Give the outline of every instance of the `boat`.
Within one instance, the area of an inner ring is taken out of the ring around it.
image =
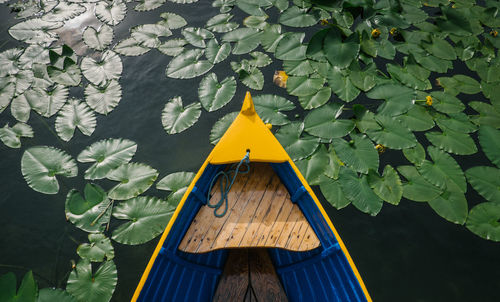
[[[296,166],[270,130],[272,126],[263,122],[255,110],[251,95],[247,92],[240,112],[208,156],[184,194],[159,241],[134,293],[131,301],[372,301],[357,269],[340,237],[319,201]]]

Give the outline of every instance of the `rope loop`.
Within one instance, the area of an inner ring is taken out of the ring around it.
[[[236,166],[233,164],[231,168],[227,171],[221,171],[216,174],[212,179],[207,195],[207,206],[214,209],[214,216],[219,217],[223,217],[227,213],[228,209],[228,194],[238,174],[245,174],[249,173],[250,169],[249,162],[250,164],[249,155],[250,151],[248,149],[246,154]],[[220,177],[220,186],[221,196],[219,200],[215,203],[211,203],[210,198],[211,198],[210,194],[214,185]],[[241,164],[245,164],[247,170],[240,171]],[[222,213],[220,211],[223,206]]]

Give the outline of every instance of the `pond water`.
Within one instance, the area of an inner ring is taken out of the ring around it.
[[[500,286],[500,245],[480,238],[461,226],[450,223],[437,215],[427,204],[414,202],[403,199],[397,207],[385,203],[381,212],[375,217],[360,212],[351,205],[341,210],[334,209],[315,188],[328,214],[344,241],[374,301],[498,301],[498,290]],[[34,128],[35,138],[22,140],[22,150],[37,145],[54,146],[66,151],[75,158],[86,147],[96,141],[109,138],[127,138],[139,145],[133,161],[149,164],[160,172],[160,178],[174,171],[197,171],[212,148],[208,139],[213,123],[226,114],[238,110],[247,88],[238,81],[237,91],[231,103],[214,113],[203,111],[196,125],[179,134],[167,136],[161,122],[161,113],[168,99],[181,95],[186,105],[198,100],[199,78],[179,80],[165,77],[165,69],[171,58],[153,50],[138,57],[122,57],[124,71],[120,80],[123,93],[120,103],[108,116],[98,115],[96,131],[89,138],[77,131],[71,141],[66,143],[58,139],[54,131],[55,116],[45,120],[33,112],[28,123]],[[80,169],[78,178],[60,180],[61,189],[57,195],[43,195],[29,188],[24,179],[20,167],[22,152],[0,145],[0,275],[12,270],[20,280],[27,270],[32,270],[40,287],[64,287],[71,267],[71,260],[78,260],[75,250],[80,243],[87,242],[87,235],[65,219],[64,206],[67,191],[74,187],[81,191],[85,185],[83,177],[84,169]],[[159,22],[161,12],[174,12],[184,17],[190,26],[203,27],[209,18],[219,13],[209,2],[202,0],[195,4],[183,5],[168,2],[152,12],[136,12],[129,2],[127,16],[115,29],[113,44],[129,36],[129,29],[138,24]],[[113,242],[119,282],[111,301],[125,301],[129,300],[158,240],[154,239],[146,244],[131,246]],[[0,51],[23,45],[10,37],[6,29],[19,22],[4,3],[0,8]],[[270,82],[274,71],[281,69],[281,63],[277,60],[262,70],[266,80],[263,90],[255,93],[286,95],[283,90]],[[395,165],[405,162],[400,153],[389,151],[381,156],[381,168],[387,163]],[[484,154],[477,154],[460,163],[463,169],[483,163]],[[234,74],[228,64],[219,64],[213,70],[220,78]],[[480,198],[469,186],[467,195],[471,208]],[[0,115],[0,126],[16,121],[6,112]],[[238,24],[247,15],[235,8],[232,12]],[[146,194],[157,196],[166,196],[165,192],[158,191],[152,186]],[[83,98],[83,89],[71,88],[72,96]],[[289,112],[289,116],[304,115],[301,110]],[[273,10],[272,21],[276,21],[278,12]]]

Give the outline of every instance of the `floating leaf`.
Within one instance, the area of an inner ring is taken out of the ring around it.
[[[425,131],[430,129],[434,127],[435,123],[432,117],[428,112],[424,106],[415,105],[407,112],[402,115],[398,116],[397,118],[412,131]]]
[[[483,102],[478,102],[474,101],[467,104],[476,111],[480,113],[480,115],[474,117],[473,122],[479,125],[487,125],[496,128],[500,128],[500,112],[495,109],[495,107]]]
[[[56,6],[49,11],[49,12],[42,16],[42,19],[48,21],[62,21],[71,19],[85,12],[86,8],[76,3],[59,2]]]
[[[477,166],[471,168],[466,171],[467,180],[477,192],[487,200],[490,201],[500,203],[500,170],[492,167],[481,166]]]
[[[489,158],[491,162],[500,167],[500,140],[499,142],[500,135],[500,131],[486,125],[482,125],[479,130],[479,136],[478,134],[480,144],[485,155]]]
[[[309,75],[314,72],[314,70],[311,65],[309,60],[305,59],[307,60],[287,60],[283,61],[283,68],[285,72],[289,75],[296,76],[305,76]]]
[[[123,244],[135,245],[147,242],[155,238],[163,232],[176,208],[178,200],[174,202],[170,199],[166,201],[154,197],[140,196],[120,203],[113,209],[113,216],[118,219],[129,220],[113,231],[112,239]]]
[[[260,43],[260,37],[262,32],[258,30],[250,28],[239,28],[225,34],[222,38],[224,42],[235,42],[233,49],[233,53],[235,55],[248,53],[258,47]]]
[[[326,168],[329,161],[329,158],[327,154],[326,148],[322,144],[312,156],[298,161],[295,163],[308,183],[312,185],[319,185],[322,178]]]
[[[329,162],[324,174],[328,177],[337,181],[340,168],[340,167],[345,165],[338,157],[332,144],[329,148],[328,155],[329,158]]]
[[[341,167],[339,175],[339,180],[344,196],[351,201],[352,204],[358,209],[363,212],[374,216],[378,214],[382,208],[383,202],[374,192],[370,187],[367,180],[367,175],[362,175],[360,179],[356,172],[345,167]]]
[[[338,67],[334,67],[327,71],[328,73],[328,83],[331,88],[340,99],[347,102],[351,102],[359,95],[360,91],[353,83],[350,79],[350,77],[344,75],[342,71]],[[324,64],[323,62],[318,64]]]
[[[233,17],[233,15],[229,14],[219,14],[209,19],[206,24],[206,28],[211,31],[219,33],[226,33],[231,31],[239,27],[239,24],[234,22],[230,22],[230,21]]]
[[[334,207],[339,210],[345,207],[351,203],[351,201],[345,197],[342,191],[341,186],[339,181],[334,181],[330,179],[326,178],[320,184],[320,189],[323,195],[328,202]]]
[[[76,127],[85,135],[90,136],[94,132],[96,125],[96,117],[90,108],[84,103],[77,99],[70,99],[67,104],[62,107],[57,116],[55,124],[55,128],[58,135],[63,141],[69,141],[73,137]]]
[[[56,194],[59,190],[59,184],[56,178],[56,175],[61,175],[68,178],[75,177],[78,172],[76,161],[64,151],[52,147],[42,146],[28,148],[24,153],[21,160],[21,171],[26,181],[31,188],[38,192],[46,194]]]
[[[272,6],[272,2],[271,2],[267,0],[235,0],[235,3],[237,7],[246,13],[250,15],[259,16],[266,16],[265,12],[263,11],[261,7],[268,7]]]
[[[290,123],[286,115],[281,112],[284,111],[289,111],[295,109],[295,105],[290,101],[278,95],[273,95],[268,94],[264,95],[258,95],[253,98],[255,108],[259,116],[265,123],[269,123],[273,125],[281,126]]]
[[[77,302],[75,298],[65,291],[61,289],[47,288],[39,289],[37,302],[52,302],[56,301],[61,302]]]
[[[102,232],[97,234],[89,234],[88,237],[90,243],[85,243],[78,246],[77,251],[78,255],[83,259],[86,259],[92,262],[103,262],[105,257],[107,261],[108,260],[112,260],[114,257],[114,250],[110,240]]]
[[[439,114],[436,114],[435,117],[437,123],[440,128],[445,129],[450,129],[458,132],[467,133],[474,132],[477,130],[477,126],[471,122],[468,115],[464,113],[452,113],[447,116]]]
[[[495,241],[497,242],[500,241],[500,226],[498,222],[500,218],[500,203],[487,202],[485,203],[480,203],[470,210],[467,220],[466,226],[470,231],[479,236],[485,239]]]
[[[272,61],[268,55],[264,53],[257,51],[253,51],[255,52],[250,53],[250,56],[254,59],[252,59],[248,61],[251,66],[259,67],[259,68],[267,66],[272,63]]]
[[[196,47],[203,48],[207,47],[204,40],[214,38],[214,35],[210,31],[203,28],[199,28],[189,27],[182,30],[182,34],[188,43]]]
[[[137,144],[132,141],[124,139],[109,139],[105,140],[101,140],[92,144],[85,149],[78,155],[77,160],[84,163],[89,162],[95,162],[92,166],[87,169],[85,173],[85,179],[100,179],[105,177],[112,170],[130,161],[134,155],[137,149]]]
[[[165,0],[139,0],[140,3],[135,6],[134,9],[137,11],[150,11],[160,7],[167,1]]]
[[[260,41],[265,51],[270,52],[275,52],[277,46],[280,41],[280,40],[285,36],[281,34],[281,26],[278,24],[273,24],[265,27],[263,31],[260,34]]]
[[[424,162],[425,158],[425,151],[421,144],[417,142],[416,146],[410,148],[404,149],[403,150],[404,156],[412,163],[416,166],[419,166]]]
[[[157,182],[156,187],[157,189],[162,190],[171,191],[171,193],[168,197],[169,200],[174,200],[179,202],[186,191],[191,182],[194,178],[195,174],[191,172],[177,172],[168,175],[163,178]]]
[[[161,43],[160,37],[167,37],[173,34],[166,26],[158,24],[145,24],[139,25],[134,27],[130,29],[131,37],[141,45],[146,47],[153,48],[158,47]]]
[[[442,132],[438,132],[434,131],[425,133],[428,140],[434,145],[448,152],[460,155],[468,155],[473,154],[477,152],[477,148],[473,140],[469,135],[444,128]]]
[[[400,201],[403,194],[403,189],[401,181],[396,171],[390,165],[386,165],[384,169],[382,177],[379,176],[378,173],[371,169],[368,175],[368,182],[370,186],[377,195],[382,199],[394,205],[398,205]]]
[[[108,173],[105,177],[111,180],[121,182],[117,185],[108,191],[109,198],[117,200],[126,200],[138,196],[147,190],[154,182],[158,176],[158,172],[154,169],[147,165],[138,163],[128,163],[122,165]]]
[[[210,138],[210,143],[215,145],[220,139],[232,123],[238,114],[238,112],[232,112],[227,114],[223,117],[218,120],[213,126],[210,133],[209,140]]]
[[[395,84],[386,84],[384,85],[377,85],[366,94],[369,98],[386,100],[379,110],[381,115],[382,114],[393,116],[402,114],[406,112],[414,106],[415,94],[415,90],[401,85]]]
[[[24,42],[31,44],[40,44],[46,46],[57,40],[57,36],[52,30],[56,29],[64,25],[62,22],[53,22],[47,21],[37,18],[33,19],[29,19],[25,21],[18,23],[11,27],[8,31],[11,36],[15,39],[19,41]]]
[[[303,135],[301,138],[301,135],[304,129],[304,123],[295,122],[289,124],[282,127],[277,131],[275,135],[278,140],[282,145],[293,160],[299,160],[307,157],[311,155],[317,148],[319,144],[319,138],[314,137],[309,135]]]
[[[481,86],[479,82],[472,78],[468,76],[459,74],[452,77],[442,77],[437,79],[439,85],[445,88],[445,91],[455,91],[468,94],[476,94],[481,92]]]
[[[187,41],[183,39],[179,38],[175,38],[177,39],[171,39],[160,44],[157,48],[159,51],[166,55],[172,56],[176,56],[180,54],[184,51],[184,47],[187,43]]]
[[[2,112],[7,108],[15,93],[15,85],[9,81],[0,79],[0,112]]]
[[[434,211],[442,217],[451,222],[458,224],[464,224],[466,220],[468,213],[468,208],[467,201],[464,194],[458,189],[454,183],[448,183],[444,192],[433,200],[429,201],[429,204]]]
[[[331,64],[340,68],[344,68],[348,66],[357,56],[360,49],[360,45],[359,36],[357,33],[353,33],[343,41],[341,33],[339,29],[332,27],[326,35],[324,41],[324,52],[326,57]]]
[[[75,269],[71,271],[67,283],[66,290],[79,301],[108,302],[111,298],[116,286],[118,277],[117,276],[117,270],[114,262],[110,260],[102,263],[94,275],[93,275],[91,262],[87,259],[83,259],[78,262]]]
[[[279,22],[284,25],[292,27],[308,27],[316,24],[318,20],[315,16],[307,13],[307,9],[301,9],[296,6],[291,6],[279,15]]]
[[[104,24],[97,30],[93,27],[90,26],[85,29],[82,36],[84,41],[86,45],[93,49],[99,50],[103,50],[112,43],[113,35],[113,29],[109,26]]]
[[[11,148],[20,148],[21,144],[20,137],[27,137],[31,138],[34,137],[34,133],[32,129],[29,125],[22,123],[18,123],[12,127],[9,127],[8,123],[2,128],[0,128],[0,140],[7,146]]]
[[[19,72],[19,66],[20,57],[23,52],[23,49],[17,48],[11,48],[13,49],[8,49],[0,53],[0,76],[3,77],[7,75],[15,74]]]
[[[26,99],[25,95],[23,94],[16,97],[12,100],[11,107],[11,112],[12,116],[18,120],[18,121],[26,123],[29,119],[30,115],[31,107]]]
[[[261,30],[267,27],[268,25],[269,24],[265,21],[268,19],[268,16],[247,16],[243,21],[243,25],[247,27]]]
[[[82,59],[81,66],[82,71],[84,75],[89,81],[95,85],[101,85],[105,84],[109,81],[114,80],[118,80],[120,77],[123,69],[122,62],[119,56],[114,52],[110,50],[106,50],[102,55],[100,60],[98,62],[90,57],[86,57]]]
[[[183,107],[182,98],[179,96],[171,99],[167,102],[162,112],[162,123],[166,132],[169,134],[174,134],[179,133],[187,129],[196,123],[198,119],[201,114],[201,104],[197,102],[187,105],[189,106]]]
[[[87,85],[85,89],[85,100],[88,105],[95,111],[101,114],[107,115],[109,113],[117,106],[120,101],[122,92],[119,82],[115,80],[111,80],[104,86],[95,86],[91,84]]]
[[[339,159],[344,163],[356,171],[367,174],[370,169],[377,170],[379,165],[379,156],[372,142],[364,135],[359,135],[351,134],[351,141],[349,142],[343,139],[333,139],[332,145]]]
[[[213,66],[213,64],[206,60],[199,60],[203,54],[203,50],[199,49],[195,49],[191,50],[188,50],[182,53],[170,61],[167,67],[166,72],[167,77],[183,79],[193,78],[204,74],[210,70]]]
[[[164,25],[170,29],[172,30],[184,27],[187,23],[185,19],[182,17],[174,13],[169,12],[165,12],[160,14],[160,17],[164,19],[158,23]]]
[[[302,107],[307,110],[317,108],[325,104],[329,101],[332,92],[330,87],[323,87],[314,94],[307,96],[303,96],[299,97],[299,101]]]
[[[308,113],[304,120],[305,130],[307,133],[326,139],[337,138],[345,136],[351,132],[354,129],[355,125],[353,121],[348,119],[340,119],[338,118],[342,112],[344,106],[337,103],[331,103],[315,109]]]
[[[37,285],[33,277],[32,271],[28,271],[24,276],[20,286],[16,292],[16,284],[17,286],[16,278],[14,274],[10,272],[4,275],[0,276],[0,297],[1,301],[12,302],[35,302],[37,297]]]
[[[377,142],[377,143],[393,149],[403,149],[415,146],[416,144],[416,139],[412,132],[407,128],[400,122],[392,118],[387,116],[376,116],[376,122],[380,125],[381,129],[367,130],[366,132],[370,138]]]
[[[307,46],[302,44],[303,38],[304,40],[305,34],[303,33],[286,33],[283,37],[278,43],[276,48],[275,55],[276,58],[282,60],[302,60],[306,59],[306,54]]]
[[[420,174],[429,182],[443,189],[445,188],[446,184],[452,182],[461,192],[465,193],[467,188],[464,174],[456,161],[449,155],[434,147],[430,146],[427,149],[427,153],[432,157],[433,162],[426,160],[417,168]]]
[[[437,110],[444,113],[458,113],[464,111],[465,107],[461,101],[457,98],[444,92],[436,91],[431,93],[433,100],[433,107]]]
[[[51,80],[62,85],[71,86],[76,86],[80,83],[81,79],[81,73],[78,67],[70,58],[65,59],[70,62],[69,65],[64,67],[64,69],[60,69],[56,67],[52,66],[47,66],[47,73]],[[66,66],[66,61],[65,64]]]
[[[324,82],[324,78],[314,77],[300,77],[290,76],[287,81],[287,92],[292,95],[296,96],[303,97],[309,96],[318,92],[323,86]]]
[[[221,62],[225,60],[229,55],[231,51],[231,47],[229,43],[224,43],[220,46],[215,39],[211,39],[208,43],[206,50],[205,49],[205,54],[207,58],[212,64],[216,64]]]
[[[411,72],[407,69],[401,67],[394,64],[386,64],[387,71],[392,78],[411,88],[421,90],[428,90],[432,88],[432,87],[428,79],[422,80],[418,78]]]
[[[446,60],[454,60],[456,59],[456,55],[455,50],[446,40],[433,36],[432,39],[432,43],[428,44],[429,43],[423,43],[423,46],[428,52],[437,57]]]
[[[106,192],[99,186],[95,184],[86,184],[84,190],[85,200],[77,190],[73,189],[69,191],[66,198],[65,207],[66,218],[77,227],[87,232],[93,233],[102,232],[105,230],[105,225],[109,222],[111,215],[111,203],[107,197]]]
[[[201,103],[206,110],[210,112],[217,110],[221,108],[231,101],[236,91],[236,82],[234,77],[227,77],[219,83],[217,77],[215,73],[210,73],[203,78],[200,84],[198,91],[199,98]]]
[[[407,198],[407,199],[419,202],[427,202],[434,199],[441,194],[443,190],[426,181],[423,176],[420,175],[417,170],[414,166],[400,166],[396,169],[409,181],[403,184],[403,197]]]
[[[119,42],[113,49],[116,52],[123,55],[128,56],[138,56],[146,53],[151,49],[148,47],[146,47],[140,44],[139,42],[132,38],[128,38]]]
[[[117,25],[124,19],[127,9],[126,5],[122,0],[112,1],[113,2],[102,1],[98,2],[95,8],[95,14],[97,18],[103,22],[113,26]]]

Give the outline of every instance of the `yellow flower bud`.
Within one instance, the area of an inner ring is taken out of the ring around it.
[[[373,38],[377,38],[381,35],[381,31],[377,28],[376,28],[372,30],[371,34]]]
[[[390,29],[390,33],[391,35],[395,35],[397,32],[397,28],[394,28],[394,27]]]
[[[433,100],[431,96],[429,95],[427,96],[426,97],[426,105],[431,106],[432,106],[433,102]]]
[[[498,33],[498,31],[494,30],[493,29],[490,33],[491,36],[496,37],[497,37]]]
[[[286,84],[287,82],[288,76],[285,71],[275,71],[275,73],[273,77],[273,82],[278,86],[282,88],[286,88]]]
[[[328,20],[324,19],[321,19],[320,22],[321,25],[325,26],[329,24]]]
[[[387,148],[384,146],[380,144],[377,144],[375,147],[375,149],[379,152],[377,153],[381,154],[385,152]]]

